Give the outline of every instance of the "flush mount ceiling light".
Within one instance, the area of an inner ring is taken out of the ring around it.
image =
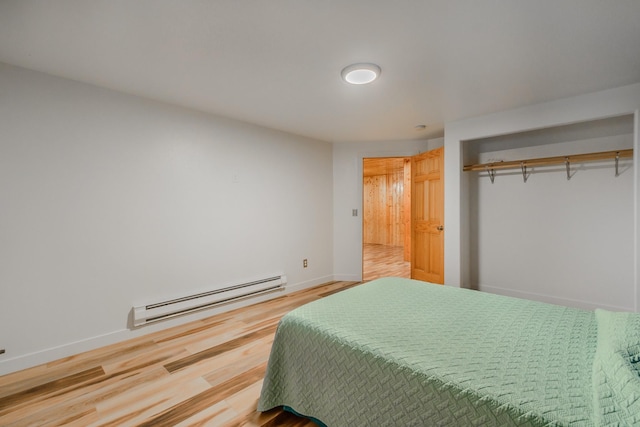
[[[381,73],[381,68],[377,65],[369,63],[360,63],[358,64],[353,64],[346,67],[342,70],[341,75],[345,82],[358,85],[370,83],[379,77]]]

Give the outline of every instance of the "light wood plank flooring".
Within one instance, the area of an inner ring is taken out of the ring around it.
[[[358,284],[354,282],[333,282],[324,285],[151,334],[0,377],[0,425],[7,426],[315,426],[312,422],[277,409],[262,414],[255,411],[277,323],[282,316],[296,307]]]
[[[382,277],[397,277],[410,278],[410,262],[404,262],[403,246],[392,246],[377,244],[364,244],[363,246],[363,280],[367,281]]]

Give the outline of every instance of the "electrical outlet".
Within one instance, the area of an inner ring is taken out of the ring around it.
[[[308,266],[308,261],[307,259],[303,259],[303,268],[307,268]]]

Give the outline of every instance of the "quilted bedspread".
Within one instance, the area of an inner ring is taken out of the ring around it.
[[[361,285],[300,307],[283,317],[277,330],[258,407],[261,412],[277,406],[285,406],[330,426],[545,426],[636,425],[640,403],[639,370],[634,368],[634,354],[627,357],[628,347],[621,338],[614,342],[598,336],[599,322],[607,323],[600,329],[621,329],[609,319],[598,319],[594,312],[425,283],[408,279],[386,278]],[[610,347],[620,348],[614,372],[608,372]]]

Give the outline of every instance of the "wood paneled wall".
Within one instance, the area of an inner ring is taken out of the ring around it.
[[[363,159],[363,242],[367,243],[397,246],[405,246],[405,238],[409,232],[406,228],[409,224],[410,216],[405,195],[405,168],[410,159],[400,158],[383,158],[379,159]]]

